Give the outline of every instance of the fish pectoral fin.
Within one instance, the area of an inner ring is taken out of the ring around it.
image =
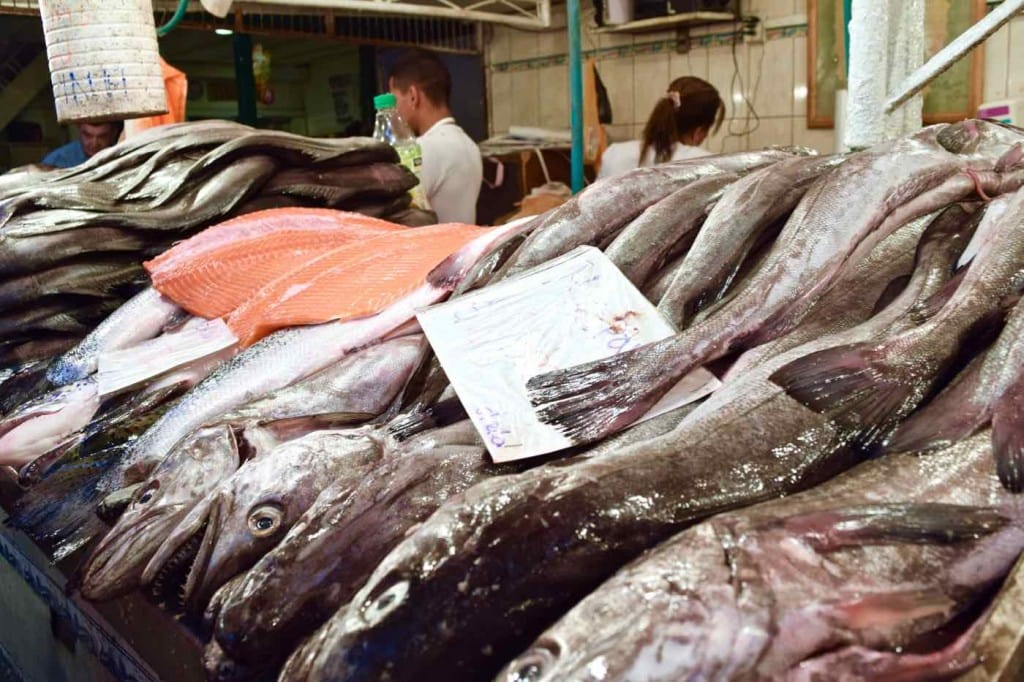
[[[951,615],[957,603],[951,597],[935,587],[916,590],[890,590],[862,595],[855,598],[830,602],[814,607],[822,617],[842,628],[854,631],[877,630],[888,630],[916,620],[930,618],[936,615]]]
[[[909,543],[914,544],[949,544],[972,541],[998,531],[1009,523],[1009,519],[990,507],[937,503],[895,503],[859,506],[836,511],[832,510],[816,511],[783,519],[776,522],[788,532],[798,534],[819,552],[829,552],[853,546]]]
[[[992,419],[992,447],[999,479],[1007,490],[1016,493],[1024,492],[1024,375],[998,400],[995,406]]]
[[[808,408],[827,416],[843,428],[845,437],[865,448],[877,444],[920,400],[913,377],[904,376],[909,372],[888,358],[885,351],[866,343],[840,346],[812,353],[781,367],[771,375],[770,380],[781,387],[788,395]]]

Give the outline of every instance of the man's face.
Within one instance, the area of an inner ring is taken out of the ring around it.
[[[113,146],[116,142],[117,133],[115,125],[105,123],[97,124],[93,124],[85,123],[80,125],[79,129],[80,141],[86,156],[91,157],[103,149]]]
[[[419,93],[416,87],[412,86],[403,91],[395,83],[393,78],[389,83],[389,91],[396,97],[396,108],[399,114],[410,126],[415,134],[419,135],[421,131],[418,128],[418,97]]]

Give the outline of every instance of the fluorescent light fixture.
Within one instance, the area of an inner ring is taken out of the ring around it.
[[[218,28],[214,31],[216,35],[225,36],[232,35],[234,32],[230,29],[222,28]]]

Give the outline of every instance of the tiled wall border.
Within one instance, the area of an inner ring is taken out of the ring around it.
[[[677,40],[660,40],[586,50],[582,53],[585,58],[606,59],[623,59],[638,56],[676,52]],[[568,54],[559,54],[495,63],[490,68],[497,73],[523,71],[567,64]],[[691,37],[691,49],[699,49],[730,45],[736,31],[726,31]],[[807,24],[790,26],[774,27],[766,31],[766,41],[807,35]]]

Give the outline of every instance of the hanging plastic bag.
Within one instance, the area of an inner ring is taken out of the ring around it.
[[[160,61],[166,93],[168,113],[163,115],[127,120],[125,123],[123,137],[127,139],[147,129],[166,124],[184,122],[186,109],[188,85],[185,73],[167,64],[161,57]]]

